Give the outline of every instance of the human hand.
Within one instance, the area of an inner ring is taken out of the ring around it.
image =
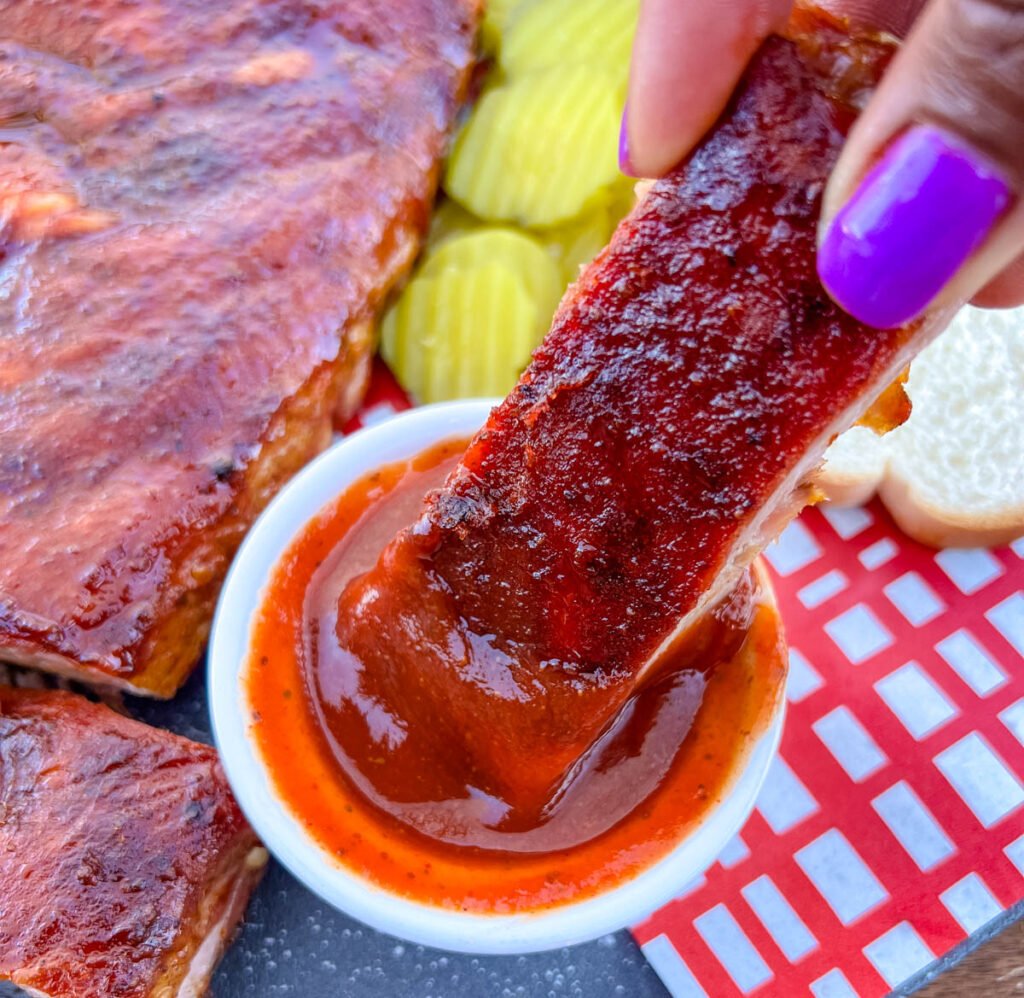
[[[904,36],[906,41],[852,132],[824,195],[818,265],[823,283],[838,303],[859,319],[882,328],[910,321],[935,302],[973,301],[983,306],[1006,307],[1024,303],[1024,161],[1024,0],[831,0],[822,5],[858,24]],[[745,66],[765,37],[786,22],[793,0],[644,0],[634,46],[629,95],[620,145],[623,171],[636,176],[658,176],[672,167],[692,148],[720,114]]]

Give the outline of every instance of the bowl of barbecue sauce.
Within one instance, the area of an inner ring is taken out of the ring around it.
[[[339,595],[371,569],[396,533],[416,522],[426,495],[440,487],[489,413],[491,401],[476,400],[421,407],[347,437],[315,460],[279,494],[247,535],[224,586],[211,637],[209,687],[215,737],[234,793],[265,844],[290,871],[328,903],[377,929],[425,945],[479,954],[528,952],[578,943],[633,924],[667,902],[707,868],[749,814],[776,748],[782,723],[786,649],[770,582],[757,562],[730,593],[667,647],[601,732],[568,765],[540,748],[494,762],[505,729],[528,723],[572,729],[589,703],[560,678],[556,700],[548,687],[516,684],[514,663],[460,649],[453,635],[410,632],[404,668],[380,676],[338,641],[340,613],[358,612]],[[452,667],[474,695],[461,702],[415,661],[424,641],[451,643]],[[469,706],[484,705],[486,724]],[[360,598],[378,598],[371,585]]]

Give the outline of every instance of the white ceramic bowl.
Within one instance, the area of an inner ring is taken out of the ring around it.
[[[313,461],[273,500],[246,537],[234,561],[219,600],[210,643],[208,682],[214,734],[229,781],[242,808],[267,847],[302,883],[328,903],[378,930],[424,945],[465,952],[495,954],[537,951],[583,942],[636,923],[661,906],[707,868],[748,817],[778,743],[782,724],[782,703],[728,793],[699,826],[662,859],[628,881],[597,896],[535,913],[490,916],[445,910],[397,896],[365,880],[336,861],[305,830],[276,794],[249,731],[251,720],[242,680],[248,654],[251,622],[276,563],[299,531],[321,508],[375,467],[409,458],[445,438],[470,436],[484,423],[493,401],[472,400],[416,408],[344,439]]]

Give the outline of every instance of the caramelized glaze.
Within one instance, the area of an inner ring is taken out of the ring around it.
[[[361,396],[373,343],[372,321],[382,297],[409,266],[426,225],[439,157],[473,58],[476,0],[241,0],[236,3],[0,0],[0,656],[165,696],[174,692],[198,656],[226,564],[245,529],[276,488],[328,441],[334,406],[350,411]]]
[[[759,50],[722,118],[687,161],[651,188],[562,301],[549,332],[511,395],[497,408],[415,524],[400,533],[370,570],[340,591],[337,631],[340,646],[362,669],[383,711],[404,718],[421,712],[442,726],[477,769],[475,785],[527,811],[541,809],[663,658],[663,649],[733,591],[756,554],[808,499],[808,480],[834,432],[853,421],[933,332],[916,326],[886,331],[865,327],[831,302],[816,276],[815,245],[822,190],[856,113],[848,101],[879,73],[892,49],[882,42],[852,38],[826,15],[802,16],[791,39],[772,37]],[[324,693],[345,711],[344,690]]]
[[[179,986],[190,977],[194,993],[202,993],[267,859],[232,797],[214,749],[147,726],[79,696],[55,690],[17,690],[0,686],[0,977],[52,998],[144,998],[179,994]],[[209,951],[192,965],[209,937]]]

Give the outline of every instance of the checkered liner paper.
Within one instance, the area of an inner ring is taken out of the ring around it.
[[[875,998],[900,985],[1024,897],[1024,541],[1008,549],[934,552],[903,537],[878,503],[862,509],[810,509],[768,551],[791,648],[787,714],[781,748],[750,820],[710,869],[633,932],[649,960],[675,998],[814,995],[818,998]],[[410,404],[385,369],[378,368],[365,408],[353,426],[377,421]]]

